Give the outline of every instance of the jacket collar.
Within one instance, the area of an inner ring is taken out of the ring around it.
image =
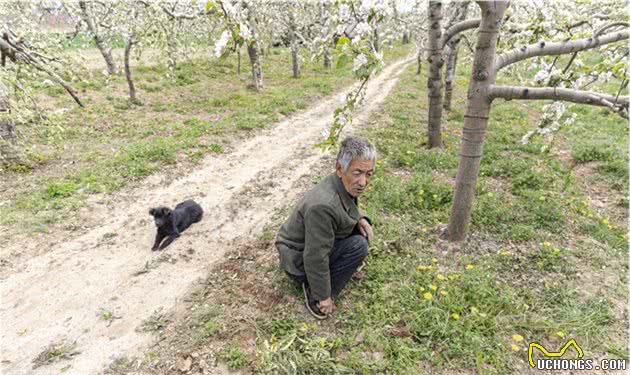
[[[350,216],[354,217],[358,217],[359,213],[357,205],[355,202],[355,198],[350,195],[345,188],[342,181],[340,177],[333,173],[331,176],[334,182],[335,188],[338,194],[341,199],[341,202],[345,210]]]

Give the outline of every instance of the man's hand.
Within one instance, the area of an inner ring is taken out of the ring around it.
[[[330,296],[329,298],[325,300],[319,301],[319,308],[321,312],[327,315],[334,313],[336,309],[334,302]]]
[[[369,241],[372,239],[373,235],[373,230],[371,226],[367,220],[365,218],[361,218],[358,222],[358,227],[361,234]]]

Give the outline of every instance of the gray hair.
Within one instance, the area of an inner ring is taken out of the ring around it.
[[[377,157],[377,153],[375,148],[367,139],[353,136],[348,136],[342,141],[341,146],[337,155],[337,162],[339,162],[344,172],[347,170],[352,160],[359,159],[371,160],[376,162]]]

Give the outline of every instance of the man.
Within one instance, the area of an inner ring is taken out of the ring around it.
[[[295,281],[302,284],[308,311],[317,319],[324,319],[336,310],[334,300],[350,279],[368,253],[368,241],[372,239],[373,233],[370,220],[359,212],[357,199],[365,190],[374,171],[377,154],[373,145],[363,138],[349,137],[342,142],[337,158],[335,173],[331,174],[309,191],[298,203],[290,217],[281,227],[276,239],[276,246],[279,252],[281,268]]]

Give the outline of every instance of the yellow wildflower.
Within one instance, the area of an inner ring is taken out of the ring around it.
[[[565,336],[564,332],[560,331],[556,332],[556,335],[562,338],[566,337]]]
[[[430,292],[427,292],[423,294],[424,299],[429,300],[430,300],[434,297],[433,296]]]
[[[459,314],[455,313],[454,313],[450,316],[455,320],[459,320],[460,316]]]
[[[521,335],[515,334],[513,336],[512,334],[512,339],[517,342],[523,341],[523,337]]]
[[[444,296],[447,296],[448,294],[449,293],[443,290],[439,292],[441,293],[440,294]]]
[[[435,291],[437,290],[437,286],[433,284],[431,286],[430,284],[430,289],[434,290]]]
[[[418,267],[417,265],[417,270],[422,271],[428,270],[432,270],[433,266],[429,265],[419,265]]]
[[[445,276],[441,275],[443,274],[438,274],[437,277],[438,280],[443,281],[446,279]]]
[[[469,263],[466,267],[467,270],[472,270],[474,267],[474,265],[470,264]]]
[[[518,351],[520,350],[519,346],[518,346],[514,344],[512,344],[511,347],[513,351]]]

